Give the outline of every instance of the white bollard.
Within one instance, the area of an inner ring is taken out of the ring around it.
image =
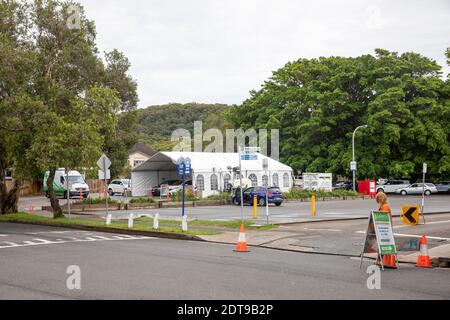
[[[129,229],[133,228],[134,218],[134,214],[132,213],[129,214],[128,223],[128,228],[131,228]]]
[[[188,231],[188,227],[187,216],[185,216],[187,215],[183,216],[182,221],[182,230],[183,232],[187,232]]]
[[[153,224],[153,229],[155,229],[155,230],[159,229],[159,213],[157,213],[154,215]]]
[[[110,214],[108,214],[106,218],[106,225],[111,225],[111,223],[112,215]]]

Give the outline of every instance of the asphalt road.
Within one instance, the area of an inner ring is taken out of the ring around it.
[[[313,219],[311,217],[311,202],[286,202],[280,207],[270,206],[269,213],[271,223],[284,223],[301,222],[315,220],[324,220],[363,217],[367,217],[370,211],[378,209],[375,201],[371,199],[359,199],[355,200],[348,200],[318,201],[316,206],[317,210],[317,216]],[[238,220],[242,218],[240,206],[213,206],[211,207],[202,207],[186,208],[186,213],[189,219],[214,220]],[[139,210],[127,211],[110,211],[115,217],[125,217],[131,212],[139,214],[150,214],[159,213],[162,218],[177,219],[181,219],[181,208],[166,208],[162,209]],[[434,195],[426,198],[425,209],[426,212],[450,212],[450,195]],[[406,197],[391,195],[389,199],[394,215],[399,215],[403,204],[421,204],[422,198],[419,196],[406,196]],[[36,208],[45,205],[49,205],[48,200],[44,197],[21,198],[19,206],[22,211],[27,211],[30,205]],[[267,219],[265,207],[258,207],[258,218],[255,223],[265,224]],[[251,219],[253,215],[253,206],[244,206],[244,218]],[[98,211],[97,215],[104,216],[106,212]],[[60,204],[65,204],[65,200],[60,200]]]
[[[146,238],[120,239],[111,234],[91,233],[56,228],[0,223],[0,299],[174,299],[178,300],[195,299],[359,299],[450,299],[449,269],[420,269],[404,264],[399,271],[393,270],[383,272],[381,276],[381,290],[369,290],[366,285],[368,276],[365,270],[360,270],[358,261],[343,257],[286,252],[275,250],[255,248],[249,253],[234,253],[233,246],[198,242]],[[68,290],[66,284],[68,266],[79,265],[81,272],[81,290]]]

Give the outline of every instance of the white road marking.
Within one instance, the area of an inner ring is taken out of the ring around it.
[[[342,232],[342,230],[338,229],[316,229],[308,228],[304,228],[304,230],[313,231],[321,231],[336,232]]]
[[[84,238],[86,239],[70,238],[73,240],[62,240],[52,241],[41,239],[33,239],[33,241],[25,241],[21,244],[10,242],[0,242],[0,249],[10,248],[25,247],[42,245],[59,244],[69,243],[86,242],[93,242],[114,241],[118,241],[141,240],[148,240],[153,239],[151,240],[158,239],[153,237],[137,236],[128,236],[126,237],[112,236],[112,238],[109,238],[101,236],[95,236],[98,238]]]
[[[420,239],[423,237],[421,235],[417,235],[403,234],[394,234],[394,236],[405,237],[421,238]],[[436,240],[450,241],[450,238],[435,237],[431,236],[426,236],[427,239]]]
[[[9,235],[0,234],[0,237],[7,237]]]
[[[445,221],[441,221],[425,222],[427,223],[423,226],[430,225],[441,224],[445,223],[449,223],[450,221],[450,220],[443,220]],[[410,225],[398,225],[400,226],[395,226],[392,228],[397,229],[408,227],[410,227]]]
[[[394,236],[403,237],[410,237],[422,239],[422,235],[417,235],[403,234],[395,233]],[[436,240],[450,241],[450,238],[437,237],[431,236],[427,236],[426,235],[427,239]],[[362,234],[366,234],[366,231],[358,231],[355,233]]]

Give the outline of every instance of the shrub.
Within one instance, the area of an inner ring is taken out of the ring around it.
[[[130,203],[135,204],[153,204],[155,200],[149,197],[139,197],[137,198],[132,198],[130,201]]]

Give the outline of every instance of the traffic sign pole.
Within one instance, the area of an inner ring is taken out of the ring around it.
[[[106,157],[103,157],[103,162],[104,180],[105,185],[106,203],[106,216],[107,218],[109,214],[108,201],[109,196],[108,192],[107,181],[107,177],[106,170],[107,172],[106,163]]]

